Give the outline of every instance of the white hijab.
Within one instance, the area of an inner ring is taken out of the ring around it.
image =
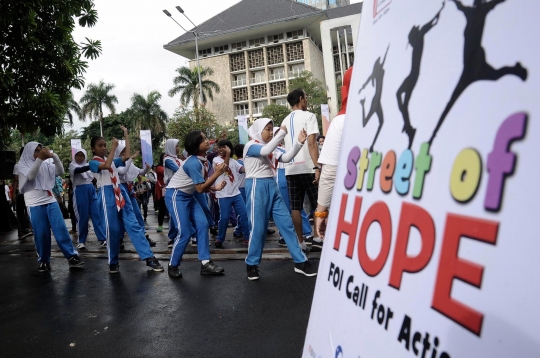
[[[34,182],[34,189],[41,190],[52,190],[55,184],[56,170],[55,166],[50,164],[51,163],[42,162],[40,166],[38,174],[33,182]],[[31,169],[35,163],[34,152],[37,147],[42,144],[35,142],[28,142],[25,146],[19,162],[18,169],[19,173],[24,175],[27,179],[29,173]]]
[[[263,141],[262,136],[262,132],[266,126],[270,123],[273,123],[272,119],[266,118],[258,118],[248,130],[248,133],[250,137],[254,140],[259,141],[257,142],[262,143],[266,144],[267,143]]]
[[[80,164],[76,162],[75,158],[72,159],[74,160],[70,163],[69,168],[69,169],[72,181],[73,180],[75,173],[74,174],[74,169],[78,167],[83,167],[88,165],[87,162],[88,158],[86,150],[82,149],[78,149],[74,156],[74,158],[76,154],[81,153],[84,155],[84,159],[83,163]],[[79,173],[79,174],[83,176],[83,178],[89,179],[93,179],[93,174],[89,171],[85,171],[87,172]]]
[[[120,175],[125,182],[132,182],[138,175],[140,171],[140,169],[139,168],[134,165],[136,164],[131,163],[126,174],[122,175]],[[121,157],[121,153],[125,148],[125,146],[119,144],[115,151],[114,156],[115,159]]]
[[[166,141],[165,148],[165,154],[168,156],[172,157],[177,158],[176,150],[177,144],[178,146],[179,140],[177,139],[169,139]]]

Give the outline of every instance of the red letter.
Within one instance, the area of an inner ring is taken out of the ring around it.
[[[355,241],[356,234],[358,226],[360,212],[362,201],[362,197],[356,195],[352,217],[352,222],[346,222],[344,218],[346,212],[348,197],[348,195],[344,193],[342,197],[341,205],[335,237],[334,250],[339,251],[341,238],[341,234],[347,234],[349,238],[346,256],[352,258]]]
[[[393,261],[390,276],[389,285],[399,290],[403,272],[415,273],[424,269],[429,262],[433,253],[435,238],[435,229],[433,220],[427,211],[420,207],[409,203],[403,203],[399,224]],[[406,255],[409,239],[410,230],[412,226],[416,227],[420,233],[422,243],[420,253],[415,257]]]
[[[498,232],[499,223],[490,221],[453,214],[448,214],[446,224],[438,271],[432,304],[433,308],[475,334],[480,336],[483,320],[483,314],[452,298],[451,291],[454,277],[479,288],[482,282],[483,267],[470,261],[459,259],[458,254],[459,244],[462,236],[495,245]]]
[[[391,218],[389,210],[385,203],[379,201],[372,205],[366,214],[363,220],[359,236],[358,256],[360,264],[366,274],[373,277],[380,273],[384,266],[388,257],[391,244],[391,235],[392,233]],[[375,260],[371,260],[367,253],[366,246],[366,238],[368,230],[371,225],[375,221],[379,223],[382,233],[382,243],[380,252]]]

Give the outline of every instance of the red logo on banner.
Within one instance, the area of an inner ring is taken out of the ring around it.
[[[374,0],[373,14],[373,18],[375,18],[386,8],[391,4],[392,0]]]

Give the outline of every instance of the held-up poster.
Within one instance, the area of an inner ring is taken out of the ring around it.
[[[248,130],[247,116],[243,115],[239,116],[238,115],[238,120],[239,140],[240,144],[245,144],[249,141]]]
[[[540,2],[525,0],[364,0],[362,15],[336,180],[303,353],[304,357],[421,358],[540,357],[540,351],[540,184],[540,166],[537,157],[540,147],[540,51],[537,45],[537,35],[540,31]]]
[[[80,139],[71,139],[71,144],[72,160],[74,160],[74,157],[78,150],[82,149],[82,144]]]
[[[327,104],[321,104],[321,113],[322,121],[323,135],[327,136],[326,135],[330,124],[330,114],[329,105]]]
[[[140,130],[141,146],[142,157],[143,163],[143,168],[147,164],[152,165],[153,163],[152,148],[152,144],[151,131],[149,130]]]

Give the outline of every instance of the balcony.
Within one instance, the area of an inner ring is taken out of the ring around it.
[[[249,110],[247,109],[242,109],[240,110],[235,110],[235,116],[248,115],[249,115]]]
[[[244,79],[240,79],[235,81],[232,81],[232,87],[236,87],[243,86],[247,85],[247,81],[244,77]]]
[[[272,81],[280,80],[285,79],[285,73],[283,72],[279,72],[277,73],[272,74],[269,76],[269,80]]]
[[[252,84],[264,83],[266,82],[266,78],[263,76],[257,76],[255,77],[251,77],[250,80],[250,84],[254,85]]]
[[[254,107],[252,110],[253,115],[262,115],[264,108],[265,107]]]

